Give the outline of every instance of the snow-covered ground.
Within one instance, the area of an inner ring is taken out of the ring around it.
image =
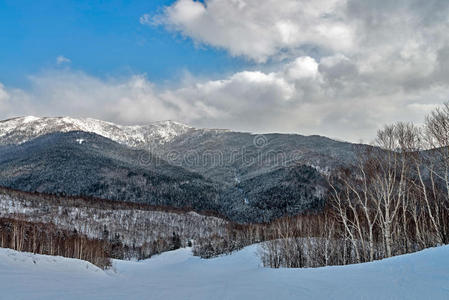
[[[449,299],[449,246],[430,249],[418,253],[396,257],[372,263],[338,267],[329,267],[314,269],[270,269],[261,267],[256,252],[258,246],[250,246],[232,255],[206,260],[192,256],[190,249],[182,249],[162,254],[141,262],[121,261],[114,261],[114,271],[103,271],[88,263],[79,260],[22,253],[6,249],[0,249],[0,299],[170,299],[354,299]]]

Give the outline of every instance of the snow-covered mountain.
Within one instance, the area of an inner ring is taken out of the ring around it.
[[[331,169],[353,162],[356,152],[353,144],[337,141],[321,136],[305,136],[297,134],[256,134],[217,129],[198,129],[172,121],[155,122],[145,125],[125,126],[94,119],[62,117],[19,117],[0,122],[0,185],[20,190],[73,195],[83,195],[161,205],[191,206],[197,209],[215,210],[234,220],[267,222],[286,213],[295,214],[310,209],[319,209],[323,204],[326,187],[324,177]],[[167,197],[160,196],[162,192],[168,192]]]
[[[0,144],[20,144],[35,138],[46,134],[58,132],[81,131],[97,134],[122,144],[132,147],[141,147],[148,146],[152,144],[163,144],[172,140],[176,137],[194,129],[187,125],[172,121],[164,121],[156,122],[145,125],[125,126],[95,119],[87,118],[55,117],[42,117],[26,116],[5,120],[0,122]]]

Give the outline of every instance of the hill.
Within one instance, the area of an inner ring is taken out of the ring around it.
[[[144,261],[136,262],[115,260],[113,264],[114,270],[105,272],[88,263],[79,260],[22,253],[6,249],[0,249],[0,281],[1,297],[7,299],[78,299],[209,299],[213,298],[224,299],[445,299],[449,298],[448,246],[428,249],[420,252],[369,263],[354,265],[313,269],[269,269],[261,267],[257,255],[257,244],[230,255],[208,260],[193,257],[189,248],[167,252]],[[20,274],[22,280],[10,280]]]
[[[254,134],[218,129],[199,129],[171,121],[166,121],[137,126],[124,126],[93,119],[23,117],[0,121],[0,185],[20,190],[59,194],[89,196],[109,199],[178,207],[191,207],[198,210],[214,210],[237,222],[266,222],[287,214],[293,215],[309,210],[320,209],[325,201],[327,187],[325,176],[333,169],[352,162],[359,148],[365,146],[342,142],[319,136],[305,136],[293,134]]]

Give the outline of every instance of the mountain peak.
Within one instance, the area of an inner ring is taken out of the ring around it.
[[[141,147],[156,143],[159,144],[164,144],[194,128],[178,122],[170,120],[154,122],[146,125],[134,125],[128,126],[115,124],[110,122],[89,118],[75,118],[66,116],[56,117],[46,117],[24,116],[0,121],[0,144],[19,144],[42,135],[58,132],[81,131],[94,133],[126,145],[134,147]]]
[[[149,124],[160,125],[164,125],[171,126],[175,125],[176,126],[189,127],[191,127],[187,125],[183,123],[182,123],[172,120],[164,120],[160,121],[156,121]]]

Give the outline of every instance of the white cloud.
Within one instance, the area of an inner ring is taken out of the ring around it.
[[[62,55],[59,55],[58,57],[57,55],[56,62],[58,65],[67,63],[71,63],[71,60],[68,58]]]
[[[3,119],[13,117],[20,115],[29,114],[32,110],[28,92],[18,89],[9,89],[0,82],[0,115]]]
[[[155,86],[142,75],[138,75],[127,78],[114,78],[106,80],[94,77],[84,73],[65,70],[48,72],[31,77],[32,88],[28,95],[33,98],[33,109],[37,115],[65,115],[84,116],[111,120],[121,123],[139,123],[163,119],[178,119],[177,106],[161,99],[155,90]]]
[[[318,74],[318,63],[313,58],[306,56],[302,56],[297,58],[291,63],[287,65],[286,75],[293,80],[297,79],[310,78],[315,78]]]
[[[31,89],[27,91],[7,88],[0,85],[0,113],[2,118],[26,114],[46,116],[65,115],[91,117],[126,124],[143,123],[166,119],[178,120],[195,126],[216,127],[258,132],[294,132],[304,134],[319,134],[354,141],[362,139],[369,142],[380,125],[400,120],[420,122],[429,109],[447,100],[449,86],[438,85],[419,90],[390,87],[378,91],[375,85],[371,87],[372,78],[361,73],[347,57],[336,55],[317,61],[310,57],[301,56],[276,72],[242,71],[219,80],[190,80],[175,88],[162,89],[154,85],[143,75],[120,78],[101,79],[81,72],[62,70],[42,73],[31,77]]]
[[[9,110],[9,105],[8,101],[10,97],[3,84],[0,83],[0,113],[4,113],[4,112]]]
[[[9,96],[5,89],[4,85],[0,83],[0,102],[7,100],[9,97]]]
[[[280,59],[281,65],[276,72],[266,74],[284,82],[289,88],[289,103],[287,107],[280,97],[262,102],[271,104],[271,109],[283,122],[276,121],[276,116],[263,121],[283,130],[321,133],[350,138],[354,140],[357,134],[366,139],[373,136],[376,128],[384,123],[398,120],[421,121],[428,108],[449,100],[449,13],[449,2],[445,0],[400,0],[396,1],[322,0],[313,1],[299,0],[275,0],[268,1],[246,0],[237,1],[221,0],[207,0],[203,2],[189,0],[179,0],[164,9],[162,14],[149,17],[153,25],[158,24],[192,39],[196,42],[226,49],[231,55],[244,56],[256,62],[263,63],[270,59]],[[258,87],[252,96],[248,90],[243,98],[249,107],[259,99],[262,88]],[[247,127],[265,127],[256,122],[252,125],[248,122]],[[231,90],[229,98],[235,98],[235,90]],[[267,92],[267,96],[276,97]]]
[[[154,16],[144,15],[141,19],[141,23],[163,25],[186,36],[191,37],[194,41],[226,49],[233,55],[242,55],[261,63],[283,50],[288,50],[307,44],[317,45],[334,50],[349,51],[354,44],[354,35],[352,26],[341,21],[345,0],[269,0],[265,1],[253,0],[210,0],[203,3],[199,1],[187,0],[179,0],[165,8],[163,14]]]
[[[152,24],[151,18],[152,19],[151,15],[147,14],[143,14],[139,19],[140,24],[145,25],[145,24],[150,25]]]

